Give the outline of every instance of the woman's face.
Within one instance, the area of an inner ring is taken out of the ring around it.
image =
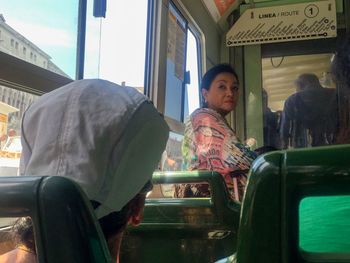
[[[217,75],[210,85],[209,90],[202,89],[202,94],[207,104],[208,108],[215,110],[224,116],[233,110],[236,106],[238,98],[238,94],[239,86],[238,81],[232,73],[228,73],[224,72]]]

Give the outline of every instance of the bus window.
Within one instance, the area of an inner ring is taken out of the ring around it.
[[[169,3],[168,20],[168,37],[167,60],[166,82],[165,103],[165,115],[175,120],[179,121],[183,121],[183,101],[185,80],[186,56],[186,46],[187,36],[186,32],[187,22],[183,17],[180,12],[178,12],[172,3]]]
[[[133,1],[108,1],[106,13],[106,18],[97,18],[92,16],[94,0],[88,1],[87,12],[86,45],[86,49],[84,78],[100,78],[108,80],[118,84],[133,87],[144,93],[144,81],[145,61],[146,39],[147,11],[147,0],[143,0],[137,1],[137,7]]]
[[[77,33],[77,18],[79,1],[65,1],[64,3],[57,1],[52,2],[31,0],[27,1],[12,1],[0,0],[1,11],[0,16],[0,51],[40,67],[69,78],[75,78],[76,37]],[[33,11],[28,12],[29,9]]]
[[[14,176],[18,175],[19,162],[22,149],[21,144],[21,120],[25,111],[39,96],[22,91],[3,86],[0,86],[0,161],[0,176]]]
[[[188,30],[187,43],[186,66],[186,70],[189,74],[190,78],[186,84],[185,100],[184,107],[184,119],[186,119],[195,109],[199,108],[199,84],[198,82],[199,78],[198,74],[199,70],[198,59],[198,43],[196,38],[194,34],[191,30]]]
[[[318,146],[334,144],[336,140],[337,114],[337,91],[336,86],[333,82],[330,73],[330,65],[333,53],[326,53],[324,54],[318,54],[294,56],[274,57],[262,59],[263,87],[264,136],[264,145],[274,147],[278,149],[297,148]]]
[[[199,68],[198,64],[199,59],[198,55],[199,47],[198,41],[194,33],[189,28],[188,22],[174,5],[171,1],[169,4],[168,19],[167,65],[166,76],[165,107],[165,116],[166,116],[182,123],[188,115],[196,108],[199,106],[199,99],[198,76]]]
[[[187,118],[195,109],[199,107],[200,95],[199,91],[200,63],[200,51],[199,30],[192,24],[190,19],[187,19],[173,3],[169,1],[169,6],[167,20],[167,46],[166,69],[165,104],[164,114],[172,130],[170,134],[167,146],[163,158],[163,162],[160,168],[164,171],[171,171],[182,170],[182,156],[181,147],[184,129],[184,123]]]
[[[173,132],[169,132],[169,138],[167,143],[165,151],[163,153],[161,160],[160,170],[163,171],[175,171],[182,170],[182,157],[181,146],[183,138],[183,136]]]
[[[3,59],[2,63],[7,63],[13,71],[4,72],[0,81],[0,176],[17,176],[21,151],[21,120],[24,112],[37,97],[43,93],[45,89],[52,90],[56,86],[65,84],[75,77],[77,41],[77,21],[79,5],[79,1],[71,1],[48,3],[44,1],[8,1],[0,0],[1,11],[0,18],[0,52]],[[29,8],[32,12],[28,13]]]

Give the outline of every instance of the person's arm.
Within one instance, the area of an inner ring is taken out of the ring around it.
[[[249,168],[252,160],[256,158],[256,154],[248,149],[243,144],[239,142],[236,136],[221,116],[214,114],[204,112],[203,114],[198,114],[192,119],[193,131],[193,137],[196,142],[195,152],[198,157],[198,164],[199,168],[213,170],[220,172],[222,174],[227,174],[233,170]]]
[[[189,123],[186,123],[185,136],[183,143],[183,153],[185,161],[189,162],[188,168],[199,169],[212,170],[212,166],[209,159],[221,159],[221,155],[226,133],[224,125],[220,125],[220,117],[208,110],[203,109],[197,111],[192,115]],[[223,170],[222,166],[219,170]]]

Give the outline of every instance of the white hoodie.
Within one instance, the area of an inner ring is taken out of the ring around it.
[[[118,211],[139,192],[146,182],[150,179],[164,149],[168,138],[169,129],[163,118],[148,99],[134,88],[123,87],[107,81],[94,79],[75,81],[40,97],[24,114],[22,122],[22,154],[20,162],[20,175],[55,175],[71,178],[81,186],[90,200],[99,201],[101,205],[96,212],[99,219],[113,211]]]

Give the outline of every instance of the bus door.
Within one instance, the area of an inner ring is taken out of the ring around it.
[[[339,124],[347,96],[343,91],[333,80],[331,73],[331,63],[334,52],[345,35],[345,7],[342,1],[270,1],[270,2],[242,5],[240,11],[240,15],[226,36],[227,45],[231,46],[234,54],[240,53],[243,58],[242,74],[244,78],[244,98],[241,102],[243,110],[239,122],[238,135],[243,138],[253,138],[257,141],[255,147],[267,146],[273,149],[286,149],[319,146],[341,143],[341,138],[337,138]],[[309,83],[311,80],[313,88],[320,87],[318,91],[299,92],[301,82]],[[235,64],[239,68],[242,60],[236,60]]]

